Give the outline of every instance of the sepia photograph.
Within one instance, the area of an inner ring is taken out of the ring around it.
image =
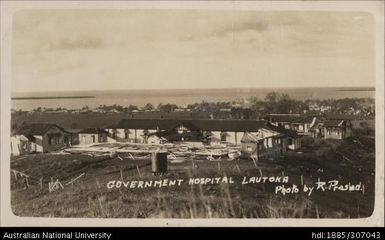
[[[18,218],[79,219],[210,219],[280,219],[331,220],[363,220],[383,214],[383,83],[383,63],[379,62],[379,52],[383,62],[383,42],[378,41],[379,27],[383,26],[383,10],[376,12],[354,8],[346,10],[337,7],[316,8],[286,7],[275,1],[275,8],[264,8],[268,3],[229,2],[196,5],[182,2],[167,3],[146,1],[137,7],[133,3],[120,3],[112,7],[82,3],[75,7],[66,7],[65,3],[37,3],[32,7],[19,7],[3,21],[9,28],[1,33],[10,45],[2,44],[7,49],[2,67],[8,74],[2,76],[2,116],[1,167],[2,175],[2,200],[7,199],[9,211]],[[384,5],[380,3],[368,2],[371,9]],[[374,224],[383,224],[383,218],[373,220]]]

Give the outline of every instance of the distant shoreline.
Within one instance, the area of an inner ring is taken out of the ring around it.
[[[232,88],[228,87],[224,88],[163,88],[165,89],[159,88],[149,88],[145,89],[141,88],[135,89],[99,89],[77,90],[73,90],[53,91],[53,93],[59,93],[57,92],[63,93],[67,92],[68,93],[79,93],[88,94],[92,92],[129,92],[127,91],[134,92],[156,92],[179,91],[235,91],[233,90],[240,91],[249,91],[260,90],[279,91],[285,90],[306,89],[336,89],[336,91],[346,91],[375,90],[375,87],[367,86],[360,86],[356,87],[352,86],[324,86],[314,87],[292,86],[287,86],[283,87],[246,87]],[[25,91],[19,91],[21,92],[16,91],[11,93],[11,95],[18,94],[26,95],[29,94],[46,94],[48,91],[35,91],[31,92]]]
[[[335,91],[375,91],[375,88],[358,88],[356,89],[338,89]]]
[[[48,99],[68,99],[91,98],[95,98],[95,96],[48,96],[46,97],[12,97],[11,100],[31,100]]]

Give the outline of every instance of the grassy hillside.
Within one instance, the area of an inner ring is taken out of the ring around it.
[[[19,216],[83,217],[136,218],[157,218],[161,217],[184,218],[317,218],[347,218],[368,217],[372,214],[374,199],[374,143],[370,140],[362,138],[352,138],[342,142],[325,141],[309,147],[313,150],[300,154],[291,152],[280,161],[268,162],[258,162],[257,167],[249,160],[213,162],[204,160],[192,162],[188,160],[178,163],[169,162],[169,172],[164,176],[152,177],[149,159],[135,160],[113,158],[106,156],[94,156],[78,154],[61,155],[49,154],[37,154],[12,159],[11,168],[30,175],[28,188],[24,179],[19,176],[17,180],[11,172],[12,206],[13,212]],[[302,174],[304,183],[314,182],[319,177],[326,180],[337,179],[345,183],[362,181],[365,185],[365,192],[316,192],[309,197],[304,193],[283,196],[274,192],[275,183],[240,185],[242,177],[261,176],[289,176],[289,184],[294,183],[300,185]],[[219,176],[231,176],[235,180],[235,184],[193,185],[184,184],[180,186],[159,188],[131,189],[127,188],[109,189],[105,186],[109,180],[130,180],[173,179],[187,179],[191,177],[217,177]],[[48,192],[48,181],[59,179],[65,189]],[[72,184],[64,185],[83,173],[85,174]],[[43,183],[41,188],[40,181],[41,177]]]

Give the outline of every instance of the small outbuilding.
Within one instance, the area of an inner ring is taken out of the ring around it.
[[[78,134],[79,134],[79,140],[80,144],[87,144],[100,143],[107,142],[107,138],[108,132],[103,129],[97,128],[89,128],[81,130]]]

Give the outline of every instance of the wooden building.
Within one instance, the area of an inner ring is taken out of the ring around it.
[[[11,154],[15,156],[21,155],[29,153],[42,152],[50,152],[58,150],[66,147],[71,145],[71,134],[59,126],[55,124],[45,123],[28,123],[22,125],[11,137]]]
[[[327,139],[344,139],[348,137],[352,136],[352,125],[350,120],[334,119],[330,120],[330,119],[324,121],[322,129],[323,129],[324,138]]]
[[[161,140],[173,142],[174,141],[189,141],[191,140],[204,142],[208,144],[216,144],[218,143],[226,145],[240,145],[244,132],[252,132],[257,133],[259,129],[266,126],[267,121],[253,120],[227,120],[193,119],[124,119],[114,126],[107,127],[109,141],[140,143],[149,143],[148,139],[154,142],[160,142]]]
[[[294,130],[300,135],[311,135],[310,131],[311,127],[315,124],[317,118],[313,116],[303,116],[299,114],[271,114],[267,116],[264,119],[268,120],[271,124],[278,127],[282,127],[286,129]]]
[[[301,140],[303,136],[298,134],[297,131],[289,129],[287,129],[283,127],[282,126],[278,127],[269,123],[268,124],[269,129],[273,130],[281,134],[284,142],[284,146],[285,146],[287,150],[291,150],[295,151],[301,148]]]
[[[81,144],[89,144],[98,143],[107,142],[107,136],[108,132],[102,129],[98,128],[86,128],[88,129],[84,129],[78,132],[78,137],[80,145]]]
[[[285,152],[287,147],[284,139],[284,135],[278,132],[265,128],[261,128],[258,132],[254,133],[246,132],[243,136],[241,142],[241,151],[244,156],[253,158],[257,160],[274,160],[280,157]]]

